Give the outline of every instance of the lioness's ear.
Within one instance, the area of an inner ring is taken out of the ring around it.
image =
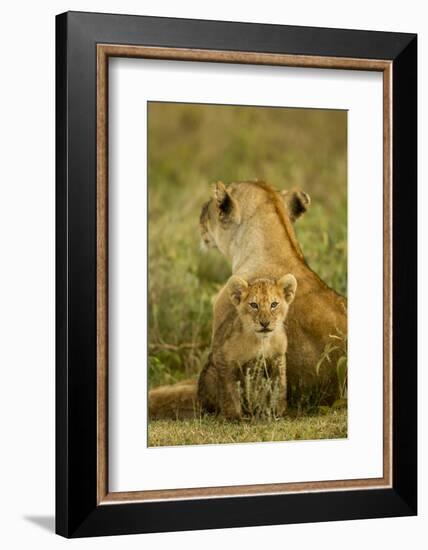
[[[248,283],[240,277],[236,276],[232,276],[229,280],[227,284],[227,288],[231,302],[236,306],[238,306],[244,298],[247,292],[248,287]]]
[[[289,191],[285,190],[280,192],[290,217],[293,222],[297,220],[301,215],[305,213],[311,204],[311,200],[309,195],[305,192],[299,189],[294,189]]]
[[[295,277],[291,274],[287,274],[278,281],[278,285],[283,289],[285,300],[289,305],[294,299],[297,287],[297,281]]]
[[[239,223],[240,221],[240,213],[239,206],[227,190],[223,182],[220,181],[214,184],[214,197],[216,202],[217,210],[219,218],[222,223],[228,223],[232,222]]]

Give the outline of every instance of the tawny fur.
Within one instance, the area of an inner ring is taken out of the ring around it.
[[[211,354],[199,378],[198,395],[203,411],[212,412],[221,412],[223,416],[229,419],[240,419],[242,415],[242,405],[238,389],[238,380],[242,383],[247,369],[252,367],[256,362],[262,360],[272,381],[278,384],[280,396],[278,411],[280,415],[286,410],[286,361],[287,339],[284,324],[289,307],[294,298],[297,284],[293,275],[288,274],[278,280],[268,279],[258,279],[248,282],[237,276],[232,276],[227,283],[226,288],[230,301],[234,307],[217,327],[213,337]]]
[[[339,331],[346,334],[347,326],[346,299],[327,286],[309,267],[305,261],[294,231],[293,222],[309,205],[308,195],[298,191],[280,193],[270,186],[262,182],[236,182],[226,186],[220,182],[215,185],[214,197],[203,206],[200,222],[201,237],[207,247],[215,247],[232,262],[232,273],[246,280],[261,278],[278,279],[284,273],[293,273],[297,280],[299,290],[288,314],[287,329],[289,343],[287,355],[287,370],[288,386],[300,387],[303,393],[315,387],[324,387],[324,402],[331,403],[337,396],[338,391],[334,355],[318,374],[315,367],[327,343],[331,342],[330,335]],[[216,297],[213,307],[213,336],[223,323],[227,323],[234,309],[224,286]],[[156,419],[162,398],[162,392],[168,393],[170,400],[174,392],[178,402],[182,392],[179,387],[158,389],[156,406],[150,407],[150,416]]]
[[[193,418],[199,415],[200,411],[200,405],[197,396],[197,379],[187,379],[187,380],[168,386],[161,386],[150,391],[149,394],[149,417],[159,419],[186,419]]]

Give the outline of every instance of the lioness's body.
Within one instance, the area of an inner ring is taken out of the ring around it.
[[[200,403],[197,395],[198,379],[193,378],[171,385],[160,386],[149,391],[149,419],[188,419],[197,417],[201,411]]]
[[[347,333],[346,299],[327,286],[306,264],[295,234],[292,222],[307,208],[301,196],[278,192],[266,184],[258,182],[239,182],[230,184],[227,188],[222,184],[217,184],[214,198],[204,205],[201,215],[201,236],[207,246],[214,246],[232,262],[232,273],[247,280],[254,278],[278,278],[284,273],[292,272],[297,280],[299,290],[293,303],[290,307],[286,324],[288,337],[287,366],[288,388],[298,388],[303,392],[320,391],[322,400],[330,404],[337,396],[337,380],[334,352],[330,362],[326,361],[317,375],[316,366],[327,344],[331,342],[330,334]],[[223,323],[227,327],[233,308],[225,287],[218,293],[214,303],[213,322],[213,335]],[[151,406],[149,394],[149,405],[151,418],[157,417],[158,406]],[[177,400],[181,399],[179,387],[176,389]],[[161,400],[161,390],[157,395],[157,403]]]
[[[231,183],[226,189],[220,185],[216,192],[216,198],[212,199],[206,211],[205,226],[212,243],[231,260],[233,274],[245,279],[256,278],[278,278],[285,272],[291,272],[296,277],[299,290],[288,314],[287,323],[288,346],[287,361],[288,385],[305,389],[322,386],[325,401],[330,402],[337,397],[335,362],[326,363],[332,367],[328,373],[324,370],[317,376],[316,366],[327,343],[331,343],[330,335],[338,332],[347,333],[346,299],[327,286],[306,264],[295,234],[292,222],[297,213],[290,210],[292,203],[288,209],[280,194],[266,184],[249,182]],[[233,307],[227,295],[227,290],[224,286],[214,302],[213,334],[229,315]],[[220,216],[219,201],[225,200],[225,192],[229,203],[227,215]]]
[[[219,411],[228,419],[240,419],[242,412],[242,405],[237,385],[238,380],[242,382],[248,368],[252,368],[257,363],[265,365],[271,380],[278,384],[280,396],[278,411],[279,415],[286,409],[286,364],[287,338],[284,323],[290,304],[294,298],[297,284],[295,278],[289,274],[277,280],[269,279],[256,279],[249,282],[239,277],[233,276],[225,286],[232,307],[213,332],[212,349],[208,362],[199,378],[198,395],[203,410],[212,411]]]

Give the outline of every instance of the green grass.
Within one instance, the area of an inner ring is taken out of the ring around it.
[[[210,347],[212,311],[211,298],[231,274],[229,263],[216,251],[201,253],[198,224],[201,205],[210,197],[212,181],[221,180],[225,182],[249,179],[263,179],[281,189],[300,187],[311,195],[312,203],[310,209],[296,225],[297,234],[307,261],[326,283],[344,295],[347,291],[347,270],[346,113],[342,111],[255,108],[155,103],[149,103],[149,139],[148,162],[149,190],[149,386],[154,387],[197,375],[202,368]]]
[[[149,428],[149,435],[148,442],[149,446],[165,446],[211,444],[217,444],[303,440],[347,438],[347,418],[346,409],[333,409],[327,411],[323,414],[284,418],[276,421],[260,421],[232,423],[207,415],[197,420],[185,420],[179,421],[165,420],[151,421]]]

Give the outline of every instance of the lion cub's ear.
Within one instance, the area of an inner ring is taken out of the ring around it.
[[[309,195],[305,192],[299,189],[295,189],[291,190],[285,190],[280,192],[288,212],[291,220],[294,222],[305,213],[311,204],[311,200]]]
[[[247,293],[248,289],[248,283],[240,277],[236,276],[232,276],[229,280],[227,284],[227,288],[231,302],[237,307],[245,297]]]
[[[240,223],[240,211],[239,206],[228,191],[226,187],[223,182],[220,181],[214,184],[214,196],[216,203],[218,215],[220,222],[227,224],[232,222],[236,223]]]
[[[278,285],[282,288],[286,302],[290,304],[294,299],[297,287],[297,281],[293,274],[287,274],[278,281]]]

